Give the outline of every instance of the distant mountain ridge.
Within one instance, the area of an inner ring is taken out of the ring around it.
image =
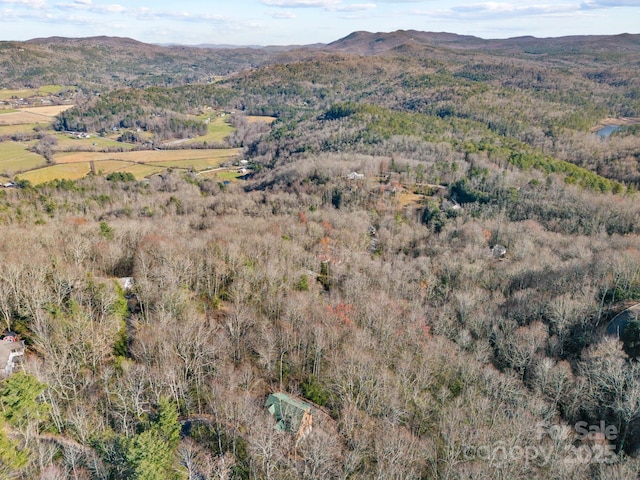
[[[459,44],[470,45],[479,45],[486,41],[478,37],[442,32],[425,32],[413,30],[398,30],[398,31],[386,33],[372,33],[364,31],[355,32],[343,38],[330,43],[326,48],[333,51],[338,51],[352,53],[357,53],[363,55],[374,55],[404,45],[455,45]]]
[[[99,90],[116,86],[177,86],[192,83],[205,83],[226,75],[270,64],[299,62],[323,54],[332,54],[366,56],[395,55],[425,55],[425,49],[437,49],[441,58],[446,59],[455,51],[471,50],[496,55],[511,55],[525,59],[547,55],[567,59],[581,54],[586,62],[592,62],[594,53],[621,52],[640,55],[640,34],[625,34],[606,36],[572,36],[552,38],[537,38],[528,36],[505,39],[484,39],[473,36],[442,32],[427,32],[412,30],[399,30],[392,32],[372,32],[358,31],[328,44],[295,45],[243,46],[202,44],[196,46],[147,44],[131,38],[104,36],[81,38],[52,37],[48,38],[36,38],[23,42],[8,41],[0,43],[0,88],[35,87],[48,84],[76,85]]]
[[[628,50],[640,50],[640,34],[598,35],[592,35],[539,38],[531,36],[526,36],[503,39],[483,39],[479,37],[442,32],[425,32],[413,30],[399,30],[387,33],[383,32],[373,33],[362,31],[354,32],[347,36],[328,44],[325,48],[334,52],[354,53],[362,55],[376,55],[405,45],[410,46],[440,46],[444,47],[470,49],[479,48],[493,50],[518,50],[535,49],[547,51],[567,48],[590,49],[594,50],[611,49],[613,45]]]

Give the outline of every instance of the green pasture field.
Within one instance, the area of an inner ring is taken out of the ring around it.
[[[12,135],[22,133],[33,133],[35,128],[38,126],[42,126],[42,124],[36,123],[24,123],[26,124],[8,125],[0,125],[0,136],[5,135]]]
[[[18,112],[18,110],[16,109],[0,109],[0,115],[5,114]]]
[[[0,143],[0,172],[8,172],[25,171],[33,169],[46,164],[45,159],[41,156],[27,150],[27,144],[23,143],[10,141]]]
[[[235,128],[230,125],[226,122],[227,117],[223,117],[207,114],[196,117],[200,120],[204,121],[208,118],[210,118],[210,122],[208,126],[208,133],[203,136],[196,137],[185,142],[185,144],[206,142],[209,143],[214,143],[221,142],[229,135],[235,131]]]
[[[56,94],[63,90],[65,87],[61,85],[44,85],[46,86],[41,86],[38,90],[38,94]]]
[[[0,100],[9,100],[13,98],[21,98],[30,97],[35,95],[37,91],[36,89],[0,89]]]
[[[236,148],[234,149],[212,149],[214,150],[200,149],[164,150],[147,150],[124,152],[71,152],[59,153],[54,156],[56,163],[70,163],[87,161],[118,160],[139,163],[172,162],[175,161],[207,159],[211,163],[207,164],[217,166],[225,161],[229,160],[240,155],[241,149]]]
[[[106,175],[113,172],[127,172],[132,173],[137,180],[140,180],[152,174],[161,172],[167,168],[167,167],[160,165],[156,166],[156,164],[151,165],[147,164],[141,164],[124,161],[114,160],[105,160],[103,161],[98,161],[94,162],[95,170],[97,174]]]
[[[236,181],[242,175],[236,170],[220,170],[216,171],[209,171],[201,172],[199,176],[203,178],[213,179],[219,181]]]
[[[89,162],[81,162],[77,163],[55,165],[39,168],[22,173],[15,177],[20,180],[28,180],[34,185],[47,182],[56,179],[65,179],[74,180],[79,179],[87,175],[90,171],[90,166]]]
[[[117,171],[119,171],[132,173],[137,180],[141,180],[147,177],[156,173],[159,173],[167,169],[165,167],[157,166],[150,164],[136,164]],[[97,163],[95,167],[99,169],[99,163]]]
[[[205,170],[209,168],[216,168],[220,166],[221,162],[219,158],[211,158],[209,159],[194,159],[178,160],[166,162],[155,162],[152,164],[162,166],[168,168],[173,168],[192,169],[198,171]]]
[[[22,171],[18,178],[28,180],[34,185],[57,179],[66,179],[75,180],[83,177],[91,171],[91,161],[97,174],[106,174],[116,171],[131,172],[138,180],[169,168],[202,170],[219,167],[223,163],[238,156],[241,149],[148,151],[116,152],[67,152],[54,154],[56,165],[46,166],[43,158],[26,150],[28,144],[15,142],[0,143],[0,171],[11,172]],[[232,180],[240,175],[234,172],[219,172],[221,180]],[[94,139],[83,139],[89,141]]]
[[[44,96],[58,93],[66,87],[59,85],[46,85],[36,89],[35,88],[29,89],[0,89],[0,100],[9,100],[13,98],[25,98],[32,97],[38,95]]]
[[[115,160],[105,160],[103,161],[94,162],[95,168],[97,174],[105,175],[112,172],[121,171],[125,172],[131,167],[138,165],[134,163],[130,162]]]
[[[258,123],[256,122],[273,123],[276,119],[276,117],[268,116],[248,116],[246,117],[249,123]]]
[[[81,147],[88,150],[98,151],[103,149],[116,147],[130,150],[134,148],[134,145],[127,143],[119,142],[113,139],[93,135],[89,138],[73,138],[67,133],[58,133],[56,136],[58,140],[58,145],[54,148],[58,151],[67,151],[71,149]]]

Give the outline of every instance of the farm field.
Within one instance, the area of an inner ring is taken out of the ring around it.
[[[130,150],[134,148],[134,145],[126,143],[120,142],[114,139],[106,137],[101,137],[96,135],[89,138],[73,138],[67,133],[58,133],[55,135],[58,140],[55,150],[60,151],[67,151],[80,148],[84,150],[89,150],[98,151],[102,149],[115,148],[120,148],[126,150]]]
[[[257,123],[261,122],[268,123],[273,123],[276,119],[276,117],[268,116],[247,116],[247,121],[250,123]]]
[[[87,161],[119,160],[135,163],[152,163],[181,161],[208,160],[208,165],[214,166],[218,166],[225,161],[230,160],[242,153],[240,148],[232,149],[218,149],[214,150],[200,149],[168,150],[151,150],[127,152],[82,152],[60,153],[53,156],[57,164]]]
[[[138,180],[169,168],[204,170],[218,167],[223,163],[232,159],[240,153],[240,149],[227,149],[223,150],[189,150],[155,151],[117,152],[112,153],[100,152],[84,152],[60,153],[55,155],[56,165],[35,168],[43,165],[42,157],[33,154],[40,163],[20,170],[28,170],[17,177],[22,180],[27,180],[34,184],[44,183],[56,179],[68,179],[72,180],[84,177],[91,171],[91,163],[93,162],[94,171],[99,174],[106,174],[116,171],[132,173]],[[217,173],[224,175],[224,179],[235,179],[240,175],[234,170]],[[24,165],[24,159],[21,163],[17,160],[12,163],[13,166]]]
[[[0,125],[0,136],[7,135],[13,135],[23,133],[33,133],[34,129],[39,126],[42,127],[42,124],[38,123],[23,123],[25,124],[9,125]]]
[[[185,144],[197,143],[201,143],[205,142],[210,143],[222,142],[224,138],[231,134],[235,130],[234,127],[228,124],[225,117],[204,115],[197,117],[200,120],[205,120],[210,117],[210,122],[208,125],[208,132],[206,135],[197,137],[181,142]]]
[[[130,166],[115,171],[119,171],[126,172],[133,174],[136,180],[141,180],[151,175],[164,171],[166,167],[152,165],[148,164],[131,164]],[[101,164],[96,164],[96,169],[97,167],[99,172],[99,165]]]
[[[90,171],[90,162],[80,162],[78,163],[48,166],[43,168],[39,168],[22,173],[15,177],[20,180],[27,180],[33,184],[38,184],[47,182],[56,179],[63,179],[74,180],[79,179],[87,175]]]
[[[31,107],[27,107],[19,109],[21,111],[31,113],[48,117],[53,117],[66,110],[73,108],[74,105],[48,105],[50,106]]]
[[[210,170],[212,171],[201,172],[200,176],[205,178],[216,179],[220,181],[233,181],[238,179],[242,175],[236,170]]]
[[[52,121],[52,116],[46,116],[42,114],[25,110],[20,110],[9,113],[3,113],[0,117],[0,125],[16,125],[32,123],[41,123],[48,124]]]
[[[188,159],[186,160],[179,160],[160,162],[154,162],[154,164],[162,167],[171,168],[177,168],[194,170],[198,171],[205,170],[209,168],[218,168],[221,162],[217,159]]]
[[[41,96],[56,94],[63,90],[65,87],[58,85],[46,85],[39,88],[23,89],[0,89],[0,101],[5,100],[10,100],[13,98],[26,98],[40,95]]]
[[[43,157],[27,150],[27,144],[18,142],[4,142],[0,143],[0,173],[4,173],[29,170],[43,165],[46,163]]]
[[[148,176],[162,171],[166,168],[161,165],[154,165],[136,163],[116,160],[107,160],[105,161],[94,162],[94,167],[97,174],[104,175],[114,172],[125,172],[132,173],[138,181]]]
[[[35,125],[49,124],[56,115],[68,109],[73,107],[73,105],[50,105],[52,106],[34,107],[19,109],[10,109],[0,110],[0,127],[5,126],[20,126],[27,125],[31,127],[28,131],[33,129]]]

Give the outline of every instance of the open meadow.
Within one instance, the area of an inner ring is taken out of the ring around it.
[[[106,174],[116,171],[131,173],[138,179],[172,168],[199,171],[217,168],[238,158],[242,149],[212,149],[145,150],[131,151],[136,147],[132,144],[118,141],[116,135],[105,137],[92,134],[80,138],[72,133],[50,131],[56,140],[52,147],[54,165],[47,165],[44,157],[28,150],[37,142],[0,142],[0,173],[8,178],[17,172],[22,172],[18,179],[27,180],[34,184],[40,184],[56,179],[79,179],[90,173]],[[0,136],[9,136],[33,134],[36,128],[45,128],[56,116],[73,105],[50,105],[26,108],[0,110]],[[208,131],[205,135],[178,143],[220,143],[235,130],[223,116],[206,114],[197,118],[208,121]],[[42,94],[35,90],[4,90],[0,92],[0,99],[20,98],[24,96]],[[225,172],[230,179],[237,178],[238,171]],[[109,152],[116,149],[123,151]]]
[[[157,150],[145,150],[129,152],[73,152],[59,153],[54,156],[55,162],[59,164],[86,161],[121,160],[136,163],[150,163],[184,161],[207,160],[207,166],[215,167],[240,155],[241,149],[236,148],[232,149],[216,149],[212,150],[204,149]]]
[[[13,99],[26,98],[40,96],[55,95],[62,91],[65,87],[61,85],[46,85],[39,88],[8,89],[0,89],[0,101],[5,101]]]
[[[66,132],[62,132],[60,133],[56,133],[57,143],[55,146],[55,150],[61,152],[69,152],[75,150],[101,151],[102,150],[118,148],[118,149],[129,150],[133,149],[135,145],[128,143],[120,142],[115,139],[96,135],[92,135],[87,138],[77,138]]]
[[[200,171],[219,167],[236,159],[240,153],[241,149],[199,150],[188,150],[158,150],[127,152],[75,152],[59,153],[54,156],[56,164],[39,168],[35,168],[44,164],[44,160],[36,154],[32,154],[38,159],[42,159],[39,164],[30,163],[31,167],[19,169],[25,172],[19,175],[19,180],[27,180],[34,184],[40,184],[56,179],[67,179],[72,180],[84,177],[92,171],[98,174],[107,174],[115,171],[132,173],[138,180],[170,168]],[[240,175],[233,170],[225,171],[225,179],[236,179]],[[17,168],[21,165],[17,147],[13,147],[16,151],[15,159],[11,165]],[[0,171],[9,171],[8,167]],[[13,171],[19,170],[14,167]]]
[[[30,134],[34,133],[34,129],[39,126],[42,127],[42,124],[38,123],[23,123],[25,124],[9,125],[0,125],[0,136],[10,136],[20,134]]]
[[[187,144],[198,143],[216,143],[223,142],[223,140],[235,130],[234,127],[229,124],[226,117],[209,115],[211,114],[207,114],[196,117],[198,120],[205,121],[209,120],[207,133],[208,134],[181,142]]]
[[[27,144],[20,142],[12,142],[4,142],[0,143],[0,173],[12,173],[29,170],[46,164],[45,158],[35,153],[31,152],[27,149]]]
[[[47,116],[39,113],[26,110],[20,110],[16,111],[13,111],[9,113],[4,113],[0,115],[0,125],[17,125],[33,123],[49,124],[52,120],[52,116]]]
[[[276,119],[276,117],[268,116],[249,115],[246,118],[249,123],[266,123],[270,124],[274,122]]]
[[[43,168],[37,168],[21,174],[16,178],[20,180],[27,180],[35,185],[58,179],[76,180],[86,176],[91,171],[90,162],[78,162],[80,163],[47,166]]]

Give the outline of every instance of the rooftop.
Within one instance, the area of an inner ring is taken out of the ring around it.
[[[305,413],[313,413],[313,409],[311,405],[301,400],[295,398],[283,393],[273,393],[266,399],[265,406],[269,411],[277,420],[276,429],[283,431],[297,432],[303,420]]]

